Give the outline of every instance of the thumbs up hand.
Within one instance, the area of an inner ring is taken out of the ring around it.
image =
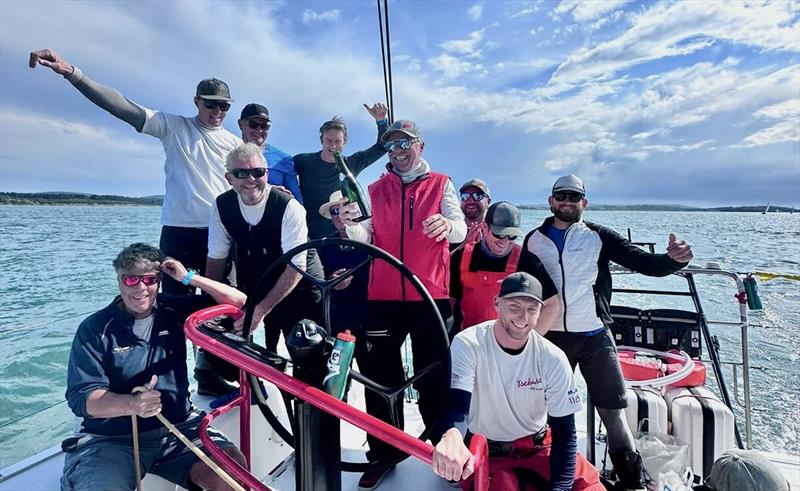
[[[680,263],[689,263],[693,256],[691,247],[686,241],[677,239],[676,235],[674,233],[670,233],[667,249],[667,255],[672,259]]]
[[[131,411],[132,413],[144,418],[153,416],[159,413],[162,409],[160,392],[154,389],[157,383],[157,376],[153,375],[151,379],[145,387],[147,389],[131,395]]]

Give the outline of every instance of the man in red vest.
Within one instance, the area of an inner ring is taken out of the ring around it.
[[[450,258],[448,244],[462,242],[466,234],[466,225],[454,185],[448,176],[431,171],[428,163],[421,157],[424,147],[420,131],[414,121],[398,120],[391,125],[381,138],[390,158],[386,173],[368,187],[372,208],[372,218],[355,224],[352,220],[354,205],[341,206],[340,214],[347,225],[347,233],[353,239],[373,243],[401,260],[420,280],[432,296],[443,319],[451,318],[449,294]],[[400,348],[407,336],[411,337],[415,372],[448,356],[448,340],[437,333],[437,323],[412,285],[396,270],[383,261],[375,261],[372,266],[368,292],[368,310],[364,333],[359,342],[359,355],[357,359],[361,373],[380,384],[391,387],[401,385],[404,379]],[[444,370],[434,369],[415,384],[419,394],[419,410],[427,427],[431,427],[443,409],[449,382]],[[378,394],[367,390],[365,400],[368,413],[403,428],[402,397],[392,409]],[[368,437],[370,449],[366,455],[370,462],[389,459],[397,455],[395,449],[376,438]],[[365,490],[377,488],[389,468],[365,473],[359,482],[359,489]],[[440,435],[431,435],[432,442],[437,442]]]
[[[473,243],[466,242],[462,248],[452,253],[451,265],[450,295],[453,302],[457,322],[455,332],[488,320],[495,319],[497,314],[493,298],[498,294],[501,281],[511,273],[521,271],[529,273],[539,281],[543,288],[544,304],[540,313],[539,323],[544,329],[551,324],[558,312],[556,289],[550,277],[538,257],[515,242],[518,237],[522,235],[520,213],[519,209],[509,202],[501,201],[491,205],[486,212],[483,237],[480,241]]]

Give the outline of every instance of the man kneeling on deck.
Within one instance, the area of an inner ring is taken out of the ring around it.
[[[597,471],[577,452],[574,414],[581,409],[580,397],[576,388],[573,373],[564,353],[534,331],[542,303],[542,286],[533,276],[522,271],[506,276],[495,299],[498,320],[484,322],[466,329],[455,337],[451,346],[452,374],[448,412],[444,418],[446,431],[433,452],[433,471],[451,481],[463,480],[461,485],[464,490],[472,489],[473,462],[465,441],[473,433],[483,433],[489,441],[490,489],[503,491],[536,489],[545,490],[604,490]]]
[[[124,249],[113,262],[120,292],[111,304],[81,322],[73,341],[68,366],[67,402],[74,413],[83,419],[80,433],[62,444],[66,454],[61,484],[63,490],[110,490],[135,489],[137,478],[133,459],[132,416],[138,417],[141,474],[151,472],[185,488],[198,487],[224,491],[231,488],[153,416],[160,413],[200,447],[198,428],[203,415],[192,410],[186,364],[186,342],[183,330],[183,323],[191,313],[219,302],[242,306],[246,299],[245,295],[231,287],[187,271],[180,262],[165,257],[160,249],[138,242]],[[178,282],[196,287],[211,296],[158,294],[163,272]],[[244,466],[244,456],[222,433],[210,428],[208,433],[217,445]],[[142,386],[147,390],[134,394],[132,389]]]

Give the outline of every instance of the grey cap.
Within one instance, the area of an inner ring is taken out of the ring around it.
[[[412,138],[423,140],[422,139],[421,133],[415,122],[408,120],[397,120],[388,127],[381,137],[381,142],[386,142],[391,134],[398,132],[402,133]]]
[[[559,177],[554,184],[552,191],[553,193],[566,191],[570,191],[586,195],[583,182],[580,178],[571,174],[570,175]]]
[[[757,451],[733,449],[727,451],[714,462],[711,473],[706,482],[706,486],[715,491],[789,491],[789,484],[778,467]]]
[[[484,192],[488,196],[492,195],[491,194],[487,184],[481,179],[474,178],[467,181],[460,187],[459,192],[463,192],[466,188],[471,187],[475,187],[479,189]]]
[[[225,82],[215,78],[208,78],[210,79],[205,79],[200,82],[197,87],[196,96],[199,97],[210,100],[219,100],[231,102],[230,92],[228,86]]]
[[[270,121],[269,113],[268,109],[264,106],[256,103],[251,103],[246,105],[243,109],[241,113],[240,119],[245,120],[253,118],[261,118]]]
[[[509,275],[502,281],[500,288],[499,298],[504,299],[524,296],[531,298],[539,303],[543,303],[542,296],[542,287],[540,282],[534,277],[528,273],[524,272],[517,272]]]
[[[485,218],[486,223],[490,226],[491,231],[496,235],[507,235],[518,236],[522,235],[521,224],[521,217],[519,209],[510,203],[505,201],[501,201],[491,205],[488,209]]]

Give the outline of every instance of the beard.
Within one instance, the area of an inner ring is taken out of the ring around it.
[[[564,209],[560,209],[556,204],[550,207],[551,211],[556,218],[564,222],[571,223],[575,223],[579,221],[582,215],[582,211],[579,207],[575,206],[571,208]]]

